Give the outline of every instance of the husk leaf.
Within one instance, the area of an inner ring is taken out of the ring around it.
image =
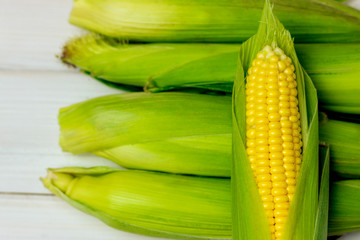
[[[95,154],[111,160],[121,166],[126,168],[167,172],[176,173],[222,177],[230,177],[231,162],[231,133],[227,134],[223,134],[199,136],[192,136],[170,139],[159,141],[126,145],[94,152]]]
[[[330,178],[330,153],[328,145],[320,145],[319,150],[319,159],[320,163],[319,170],[320,181],[319,194],[319,203],[316,215],[316,222],[314,235],[313,240],[319,240],[326,239],[328,234],[328,227],[329,205],[329,200]]]
[[[359,208],[360,200],[360,180],[343,180],[332,183],[330,194],[329,228],[329,235],[339,235],[343,234],[347,232],[358,231],[360,230],[360,206]]]

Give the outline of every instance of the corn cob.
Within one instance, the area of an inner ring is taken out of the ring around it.
[[[96,0],[75,0],[69,21],[73,24],[99,33],[113,37],[127,38],[132,40],[152,42],[242,42],[251,36],[256,32],[258,20],[260,18],[263,1],[259,0],[251,1],[241,0],[237,1],[227,0],[214,0],[210,1],[202,0],[146,0],[131,0],[126,1],[108,0],[104,1]],[[359,42],[360,30],[360,12],[333,0],[316,0],[296,1],[274,0],[275,11],[278,17],[292,33],[297,42]]]
[[[63,47],[62,60],[67,63],[76,65],[96,78],[113,83],[117,86],[130,85],[144,88],[149,91],[155,92],[173,89],[186,88],[197,88],[231,93],[233,82],[235,78],[237,57],[240,45],[233,44],[135,44],[125,45],[114,40],[93,34],[72,39]],[[341,112],[360,113],[360,88],[357,80],[360,76],[360,44],[297,44],[296,49],[300,61],[311,77],[317,89],[320,103],[323,108]],[[338,84],[341,80],[342,84]]]
[[[297,58],[290,33],[286,30],[273,14],[269,1],[265,1],[265,6],[257,34],[242,44],[239,56],[237,77],[234,83],[233,98],[233,141],[232,186],[234,223],[233,228],[233,239],[276,240],[311,239],[316,235],[319,228],[326,228],[326,216],[319,217],[319,211],[327,201],[318,202],[318,123],[317,96],[315,88],[311,80],[301,66]],[[325,235],[318,239],[326,239]]]
[[[61,109],[59,116],[59,122],[61,131],[60,138],[60,144],[63,150],[75,153],[92,152],[99,155],[107,157],[122,165],[132,168],[139,168],[162,171],[170,171],[182,173],[216,176],[229,175],[229,159],[221,156],[230,152],[231,146],[231,99],[227,97],[182,93],[161,93],[157,94],[143,93],[128,93],[108,96],[94,99]]]
[[[231,202],[230,183],[229,179],[188,176],[162,173],[113,169],[105,167],[96,167],[94,168],[71,168],[49,169],[47,177],[42,180],[45,186],[54,193],[78,209],[96,217],[113,227],[123,230],[149,235],[185,239],[231,239]],[[344,191],[340,181],[332,193],[331,207],[335,210],[334,215],[330,215],[330,222],[346,217],[349,213],[336,206],[353,209],[359,207],[359,202],[350,196],[356,193],[356,188],[352,187]],[[349,218],[344,226],[334,226],[334,230],[330,227],[329,232],[343,233],[350,230],[355,231],[360,229],[357,224],[359,217]],[[324,161],[323,175],[324,177],[328,168],[328,162]]]
[[[296,74],[294,72],[295,68],[290,58],[286,56],[282,50],[278,47],[274,48],[268,45],[256,55],[248,72],[246,87],[246,141],[248,158],[260,192],[269,222],[272,235],[272,239],[281,239],[287,216],[289,207],[294,195],[296,184],[296,177],[299,175],[301,163],[301,152],[302,142],[301,138],[300,117],[298,106]]]
[[[123,230],[153,236],[188,239],[229,239],[231,226],[230,203],[230,185],[228,179],[195,177],[152,172],[130,171],[124,171],[103,167],[86,169],[78,168],[49,169],[47,178],[42,179],[45,186],[75,207],[100,219],[111,226]]]
[[[60,138],[60,144],[65,151],[70,151],[74,153],[79,153],[84,152],[84,149],[91,152],[113,147],[137,143],[179,138],[191,135],[200,136],[222,134],[224,131],[229,132],[231,128],[230,117],[230,98],[217,98],[216,96],[204,95],[200,97],[196,94],[182,93],[166,93],[153,95],[149,93],[129,93],[127,94],[119,94],[96,98],[86,102],[76,104],[66,108],[60,109],[59,118],[61,131]],[[184,114],[188,115],[187,119],[178,117]],[[214,102],[208,108],[204,106],[210,102]],[[121,102],[120,108],[115,107]],[[74,126],[82,126],[79,128],[74,128]],[[194,107],[189,108],[190,105]]]
[[[154,94],[142,93],[134,93],[122,94],[94,99],[70,106],[60,110],[59,121],[61,132],[60,143],[64,151],[75,153],[82,153],[91,152],[106,158],[126,168],[160,171],[178,173],[226,177],[230,177],[231,155],[231,109],[229,96],[210,96],[206,95],[170,92]],[[332,170],[339,174],[360,177],[359,161],[360,157],[357,141],[360,125],[355,123],[349,123],[329,119],[320,123],[320,141],[331,143],[331,158]],[[174,127],[186,131],[180,137],[180,131],[175,136]],[[125,126],[134,126],[133,132],[125,132]],[[153,112],[151,116],[142,114],[146,112]],[[177,124],[173,125],[173,118],[177,118]],[[186,121],[196,117],[191,124]],[[143,136],[145,128],[149,136]],[[115,133],[116,137],[105,132]],[[141,123],[137,122],[139,118],[143,119]],[[220,123],[218,117],[223,117]],[[95,141],[101,137],[102,141]],[[177,114],[178,110],[182,114]],[[125,114],[130,117],[125,118]],[[160,125],[156,123],[162,121]]]

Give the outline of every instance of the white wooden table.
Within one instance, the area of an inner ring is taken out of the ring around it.
[[[57,124],[57,113],[59,108],[80,101],[107,94],[117,93],[119,91],[103,85],[87,76],[65,66],[54,56],[60,53],[61,47],[68,38],[79,34],[80,30],[68,24],[67,19],[72,6],[72,0],[0,0],[0,240],[24,239],[28,240],[55,239],[79,240],[84,239],[129,240],[138,239],[155,239],[112,229],[98,220],[75,209],[60,199],[56,197],[43,187],[38,177],[46,175],[46,167],[115,165],[104,159],[91,155],[76,156],[62,152],[58,145],[59,128]],[[360,239],[360,232],[344,236],[342,240]],[[353,0],[347,3],[360,8],[360,0]]]

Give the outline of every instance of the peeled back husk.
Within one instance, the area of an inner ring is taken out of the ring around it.
[[[319,181],[318,134],[318,102],[316,90],[311,80],[300,64],[295,51],[292,37],[273,13],[270,1],[266,0],[258,31],[255,35],[241,45],[238,63],[238,69],[234,85],[232,100],[233,130],[232,172],[231,176],[233,209],[232,208],[233,222],[233,240],[239,240],[243,239],[262,240],[274,239],[271,234],[268,220],[254,175],[252,171],[246,150],[246,93],[245,89],[246,79],[246,74],[258,52],[268,45],[280,48],[286,56],[290,57],[295,68],[300,116],[301,133],[303,142],[300,175],[296,177],[296,189],[288,211],[282,232],[281,239],[286,240],[295,240],[326,239],[326,235],[320,233],[327,229],[326,215],[321,214],[321,209],[326,208],[327,202],[321,191],[322,185],[326,187],[329,183],[329,179]]]
[[[61,133],[60,138],[60,144],[63,150],[72,153],[85,153],[90,152],[106,158],[126,168],[169,172],[213,176],[230,177],[231,173],[231,98],[227,96],[212,96],[196,94],[168,92],[155,94],[143,93],[131,93],[106,96],[93,99],[60,109],[59,120]],[[331,158],[332,170],[339,174],[360,177],[360,149],[357,143],[360,128],[360,124],[350,123],[328,119],[320,123],[320,141],[330,143],[332,153]],[[132,127],[131,132],[126,131],[128,125]],[[343,130],[347,128],[345,138]],[[97,142],[98,138],[103,140]]]
[[[74,0],[69,22],[75,25],[108,36],[146,42],[241,42],[252,36],[256,31],[263,7],[263,0],[241,0],[236,1],[230,0],[147,0]],[[360,32],[360,14],[358,10],[332,0],[305,0],[299,1],[273,0],[274,8],[276,14],[295,38],[295,42],[359,42]]]
[[[143,44],[125,44],[113,39],[93,34],[89,34],[84,36],[72,39],[64,46],[61,59],[65,62],[77,66],[97,79],[116,87],[134,86],[143,88],[147,91],[156,92],[174,89],[194,88],[231,93],[236,72],[237,58],[240,44],[196,44],[192,43],[184,44],[163,43]],[[297,44],[295,47],[300,61],[313,81],[318,93],[321,108],[348,113],[360,113],[360,86],[357,81],[360,77],[360,44],[337,44]]]

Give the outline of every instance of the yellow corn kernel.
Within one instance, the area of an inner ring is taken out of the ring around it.
[[[270,166],[273,167],[278,166],[282,166],[283,162],[282,160],[278,160],[274,159],[276,160],[270,160]]]
[[[291,59],[284,54],[283,50],[277,47],[266,46],[257,55],[248,71],[246,87],[246,124],[247,152],[264,206],[268,218],[273,240],[280,240],[288,213],[289,206],[294,194],[296,186],[296,178],[300,172],[301,160],[301,149],[302,145],[301,138],[300,117],[297,96],[297,88],[295,69]]]
[[[272,195],[269,195],[265,196],[261,196],[262,201],[265,202],[270,201],[274,201],[274,197]]]
[[[273,174],[271,175],[271,179],[273,182],[278,181],[285,181],[286,179],[286,175],[282,173],[283,174],[280,174],[276,173],[278,174]]]
[[[274,182],[272,185],[273,188],[286,188],[287,186],[286,182]]]
[[[259,188],[270,188],[271,190],[272,184],[271,186],[271,182],[263,182],[258,184]],[[273,203],[274,202],[270,201],[267,203],[270,204],[270,203],[273,204]]]
[[[290,164],[284,163],[284,167],[286,171],[296,170],[295,169],[295,165],[294,164]]]
[[[289,203],[288,202],[284,202],[282,203],[277,203],[275,206],[276,209],[280,210],[284,210],[289,209]]]
[[[278,107],[279,99],[277,98],[268,97],[266,100],[266,102],[268,105],[268,107],[272,106],[273,107]],[[250,100],[250,97],[249,98]]]
[[[285,188],[272,188],[272,192],[271,192],[273,196],[281,196],[287,194],[287,189]]]
[[[255,148],[256,144],[256,143],[255,139],[250,140],[250,139],[246,142],[247,148]]]
[[[269,147],[266,145],[262,145],[264,146],[258,146],[258,148],[256,148],[256,151],[259,153],[268,153],[269,151]]]
[[[281,138],[277,138],[269,137],[268,142],[269,140],[269,145],[280,144],[282,144],[282,139]]]
[[[269,154],[267,153],[258,153],[255,155],[258,161],[257,160],[257,164],[259,164],[259,161],[268,160],[269,158]]]
[[[254,147],[248,147],[247,150],[246,149],[248,155],[255,155],[257,149]]]
[[[279,152],[283,150],[281,149],[283,149],[281,145],[271,145],[273,146],[269,146],[269,151],[272,152]]]
[[[262,139],[257,139],[255,140],[255,144],[260,145],[268,145],[268,139],[266,138]]]

